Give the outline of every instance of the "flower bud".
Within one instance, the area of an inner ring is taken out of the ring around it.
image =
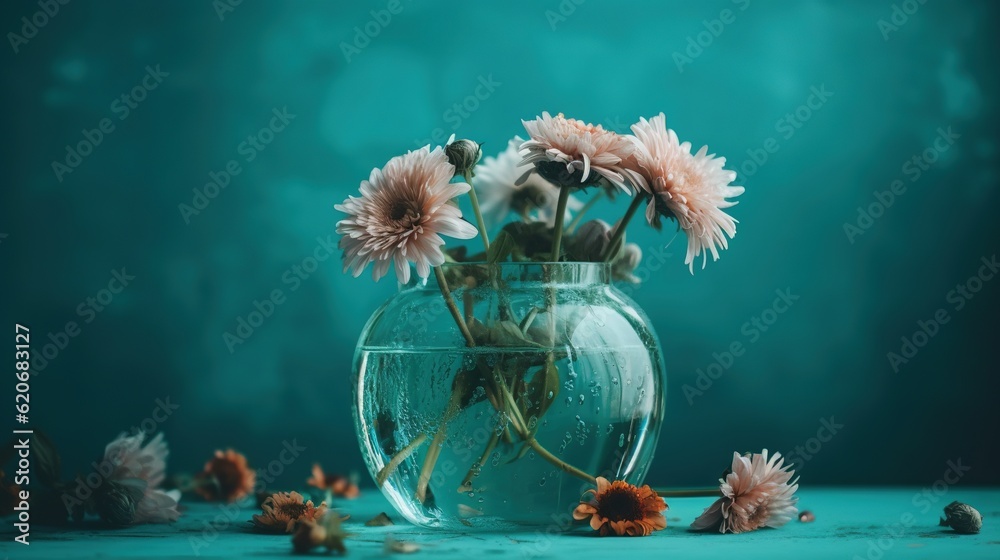
[[[455,172],[456,176],[474,176],[473,170],[481,157],[481,145],[474,141],[466,139],[459,139],[448,143],[445,147],[445,153],[449,161],[455,168]]]
[[[589,262],[598,262],[602,261],[610,243],[612,232],[611,226],[602,220],[592,220],[583,224],[569,242],[567,248],[574,260]]]
[[[640,263],[642,258],[642,250],[637,244],[631,243],[627,243],[621,250],[612,263],[612,275],[613,279],[636,284],[642,281],[633,274]]]

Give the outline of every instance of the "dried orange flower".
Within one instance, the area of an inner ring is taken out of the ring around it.
[[[622,481],[610,482],[602,477],[596,477],[597,488],[589,490],[584,494],[594,494],[589,500],[582,500],[573,513],[573,517],[579,521],[590,517],[590,527],[600,532],[601,536],[606,536],[612,533],[619,536],[649,536],[653,531],[665,529],[666,520],[662,513],[669,506],[647,485],[637,487]]]
[[[261,506],[262,514],[255,514],[252,520],[255,529],[262,532],[285,533],[291,533],[297,521],[313,521],[325,514],[327,508],[325,503],[321,503],[317,508],[312,501],[305,501],[303,495],[294,492],[277,492],[268,497]]]
[[[329,490],[333,495],[350,499],[353,499],[359,496],[359,487],[350,478],[335,474],[325,474],[320,465],[317,463],[312,466],[312,476],[306,481],[308,485],[312,486],[321,490]]]
[[[226,452],[216,451],[214,457],[206,463],[204,471],[197,475],[198,484],[196,486],[196,491],[208,500],[220,500],[231,502],[239,500],[246,496],[252,491],[255,481],[255,472],[249,468],[245,456],[229,448]]]

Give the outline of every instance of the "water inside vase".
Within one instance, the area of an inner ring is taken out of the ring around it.
[[[423,525],[463,528],[505,529],[514,526],[536,526],[563,530],[574,526],[570,514],[591,483],[564,470],[558,460],[590,475],[640,482],[651,457],[662,416],[657,353],[649,348],[640,346],[592,349],[494,348],[401,350],[397,349],[359,348],[358,385],[355,389],[361,447],[374,477],[412,442],[422,441],[386,478],[382,490],[408,520]],[[489,382],[467,386],[465,402],[445,425],[446,436],[434,442],[452,398],[456,374],[484,368],[511,372],[527,381],[522,385],[511,382],[511,394],[527,413],[517,420],[491,400]],[[531,383],[535,375],[544,375],[547,360],[553,360],[558,373],[557,384]],[[422,500],[417,498],[422,469],[430,474]],[[557,460],[525,444],[524,431]],[[424,467],[428,453],[436,447],[440,452],[431,471]]]

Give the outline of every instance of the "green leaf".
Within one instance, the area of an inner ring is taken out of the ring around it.
[[[516,322],[511,321],[497,321],[492,328],[487,329],[486,339],[492,346],[503,347],[540,348],[542,346],[524,336]]]
[[[486,256],[486,263],[493,264],[506,261],[516,247],[516,243],[512,235],[506,230],[502,230],[496,238],[492,242]]]

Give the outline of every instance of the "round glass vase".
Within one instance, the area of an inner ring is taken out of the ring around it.
[[[666,379],[659,342],[644,312],[610,281],[610,269],[605,263],[455,263],[438,267],[427,281],[412,280],[372,315],[363,331],[356,350],[353,383],[353,411],[361,450],[371,475],[395,509],[408,520],[421,526],[460,529],[508,530],[518,528],[568,529],[575,525],[570,514],[596,476],[641,484],[653,456],[664,412]]]

